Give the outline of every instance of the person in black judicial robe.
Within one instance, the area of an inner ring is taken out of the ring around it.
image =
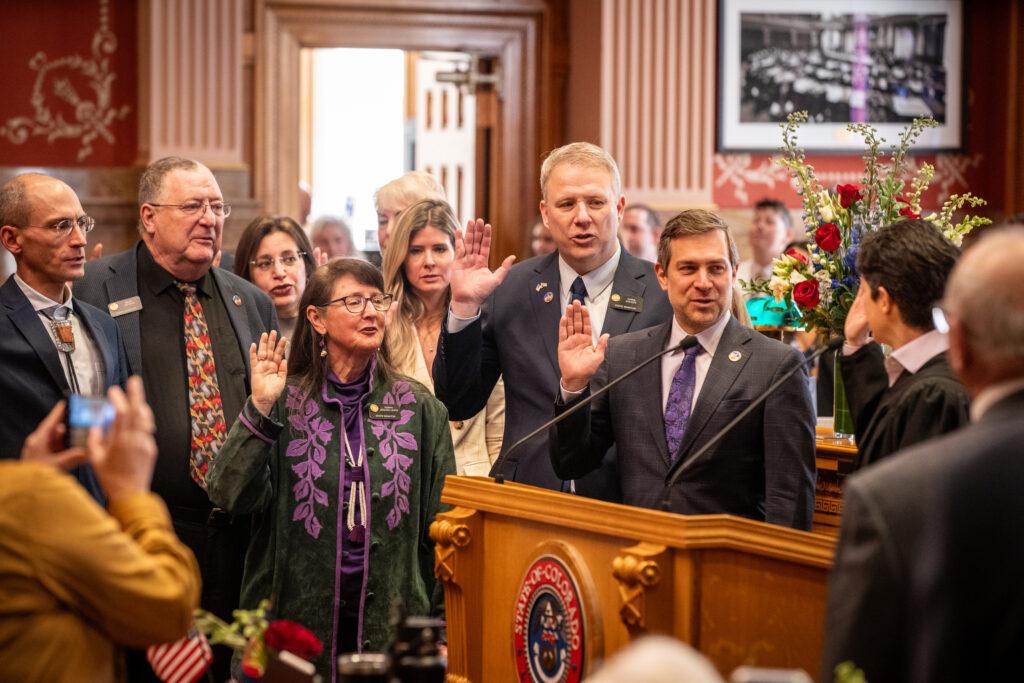
[[[851,660],[872,683],[915,681],[1013,680],[1019,677],[1019,646],[1024,640],[1024,546],[1020,542],[1024,505],[1020,487],[1024,477],[1024,307],[1024,294],[1005,288],[1006,283],[1024,281],[1024,229],[1006,234],[990,233],[969,249],[951,277],[946,299],[949,315],[950,363],[972,397],[972,424],[952,433],[931,439],[850,477],[845,484],[843,516],[829,588],[820,680],[832,680],[835,665]]]
[[[958,257],[958,251],[929,221],[911,220],[888,225],[864,237],[856,260],[862,283],[845,322],[846,341],[839,363],[854,424],[858,451],[857,468],[865,467],[905,447],[956,429],[967,423],[969,399],[965,389],[949,368],[945,351],[949,343],[944,334],[935,330],[932,318],[932,307],[941,299],[946,281]],[[889,358],[884,357],[878,341],[894,348]]]
[[[174,281],[194,283],[209,331],[225,421],[229,430],[249,393],[248,348],[262,334],[278,327],[274,306],[268,296],[246,280],[211,264],[220,246],[224,216],[213,213],[212,204],[224,202],[218,185],[210,170],[194,161],[171,157],[151,163],[141,178],[139,199],[142,240],[127,252],[90,262],[74,290],[80,298],[107,309],[113,315],[124,341],[130,374],[141,374],[156,420],[158,457],[151,489],[166,501],[177,535],[195,553],[203,579],[201,606],[230,622],[232,611],[238,607],[244,557],[249,543],[249,517],[233,518],[211,504],[207,494],[190,476],[191,428],[183,321],[184,297]],[[217,679],[227,679],[230,653],[217,652],[214,671]],[[146,680],[146,668],[139,660],[130,658],[132,680]],[[190,201],[202,202],[202,208],[190,214],[181,207]]]

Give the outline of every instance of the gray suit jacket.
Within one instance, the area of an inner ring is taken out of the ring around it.
[[[799,529],[811,528],[815,481],[814,436],[815,416],[804,373],[798,372],[694,464],[671,493],[672,511],[684,514],[732,514]],[[665,434],[660,363],[655,361],[619,384],[553,429],[550,455],[555,471],[562,477],[579,476],[593,469],[611,445],[615,444],[626,504],[657,509],[671,464]],[[802,360],[798,352],[730,320],[724,330],[678,451],[683,458],[695,451],[766,390],[771,383]],[[593,392],[665,348],[671,332],[671,322],[625,335],[609,341],[604,362],[589,385]],[[556,413],[568,408],[558,398]]]
[[[519,439],[551,419],[551,402],[558,393],[557,335],[560,316],[560,278],[556,252],[518,263],[482,308],[481,318],[457,334],[448,334],[444,329],[433,369],[436,395],[448,408],[452,420],[468,419],[483,408],[499,376],[504,376],[506,407],[503,453]],[[613,336],[670,320],[672,310],[654,275],[652,264],[635,258],[623,250],[612,284],[612,293],[641,300],[643,310],[635,313],[609,306],[602,331]],[[557,490],[564,484],[551,468],[545,434],[517,449],[515,462],[509,463],[502,474],[514,481]],[[607,459],[595,472],[575,482],[579,494],[615,502],[620,499],[618,476],[612,457]]]
[[[261,333],[278,328],[277,314],[269,297],[253,284],[225,270],[215,267],[210,270],[221,293],[246,366],[246,387],[249,380],[249,344],[258,341]],[[88,263],[85,276],[74,284],[74,295],[106,312],[109,304],[138,296],[137,252],[142,243],[137,243],[133,249]],[[142,358],[139,315],[137,311],[115,317],[127,353],[129,374],[142,374]],[[237,297],[242,305],[226,305]]]
[[[996,665],[1000,656],[1019,670],[1022,612],[1020,522],[1024,514],[1019,482],[1024,478],[1024,391],[993,406],[981,421],[899,453],[850,477],[845,484],[842,523],[830,584],[820,680],[832,680],[835,665],[850,660],[874,683],[919,680],[1012,680],[985,674],[983,667]],[[974,525],[969,515],[983,518],[1001,505],[1013,511]],[[983,488],[973,486],[976,475],[985,480]],[[958,516],[953,509],[964,506],[967,514]],[[977,552],[955,542],[971,542]],[[999,633],[1016,633],[1013,638],[997,637]],[[955,605],[955,609],[943,612],[943,606]],[[1011,554],[1015,561],[1000,561]],[[956,587],[958,577],[965,585]]]

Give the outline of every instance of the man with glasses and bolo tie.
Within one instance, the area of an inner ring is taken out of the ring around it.
[[[64,182],[43,174],[29,173],[16,176],[0,188],[0,240],[16,261],[16,271],[0,288],[0,400],[4,407],[4,419],[0,421],[0,459],[21,459],[25,439],[58,403],[71,394],[103,396],[111,385],[124,385],[127,373],[118,331],[112,320],[102,311],[73,296],[67,283],[83,277],[87,236],[94,226],[94,220],[85,214],[76,193]],[[101,505],[105,498],[90,465],[78,463],[82,452],[53,445],[53,455],[42,455],[56,466],[67,469]],[[35,458],[36,454],[25,451],[24,458]]]
[[[106,309],[116,322],[125,345],[129,374],[141,374],[156,420],[158,456],[151,489],[167,503],[177,535],[196,555],[202,576],[201,606],[230,621],[232,611],[238,606],[241,577],[249,536],[249,518],[233,517],[212,505],[206,491],[205,473],[249,394],[248,348],[263,333],[279,328],[270,297],[249,282],[212,264],[221,244],[224,219],[231,212],[210,169],[195,161],[169,156],[149,164],[139,180],[139,242],[129,251],[88,263],[85,277],[75,284],[75,296]],[[229,656],[217,651],[213,674],[219,681],[228,678]],[[129,656],[129,676],[134,680],[147,680],[146,664]]]

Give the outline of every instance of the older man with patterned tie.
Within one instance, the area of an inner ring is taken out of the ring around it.
[[[249,532],[248,519],[235,519],[209,503],[204,474],[249,394],[248,346],[263,332],[278,328],[272,300],[252,284],[212,264],[220,248],[224,220],[230,211],[212,171],[196,161],[171,156],[152,163],[141,176],[139,189],[140,241],[130,251],[89,263],[84,278],[75,285],[75,295],[105,309],[115,318],[126,346],[130,374],[141,374],[155,414],[159,454],[152,489],[166,500],[178,537],[195,552],[203,576],[202,606],[227,619],[238,604],[241,575]],[[224,657],[218,657],[218,663],[227,674]]]

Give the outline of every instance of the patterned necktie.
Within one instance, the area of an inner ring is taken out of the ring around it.
[[[205,476],[210,463],[223,443],[227,429],[216,370],[212,344],[203,310],[196,294],[196,287],[192,284],[176,282],[177,286],[184,296],[184,332],[188,377],[191,438],[190,476],[199,486],[206,490]]]
[[[573,282],[570,289],[570,304],[575,301],[579,301],[581,305],[584,305],[584,300],[588,293],[582,277],[578,276]]]
[[[664,419],[666,437],[670,459],[674,463],[687,426],[691,411],[694,395],[696,376],[696,369],[695,364],[697,355],[703,352],[702,346],[698,344],[686,350],[683,360],[672,381],[667,401]]]

